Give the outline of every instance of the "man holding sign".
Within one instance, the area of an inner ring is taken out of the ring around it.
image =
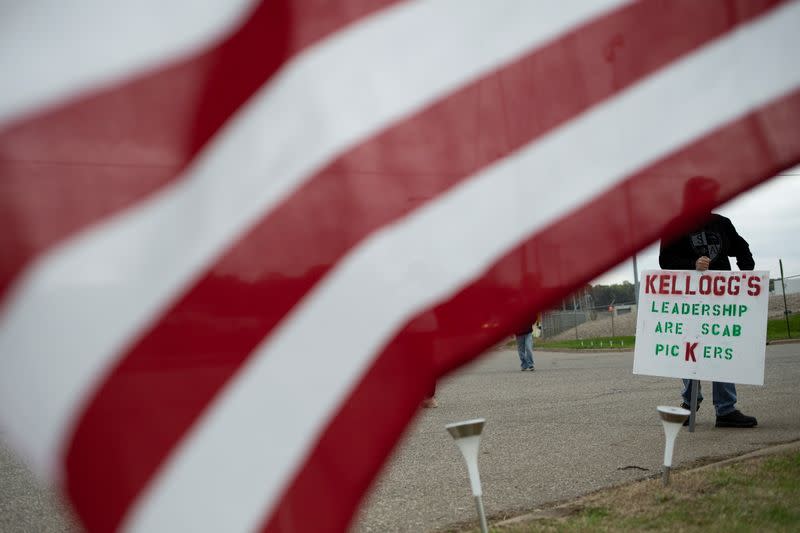
[[[748,244],[737,232],[730,220],[720,215],[712,213],[704,225],[668,243],[662,241],[659,258],[660,268],[673,270],[722,271],[730,271],[731,267],[728,256],[736,257],[737,265],[741,271],[753,271],[755,264]],[[735,383],[712,382],[713,399],[716,415],[716,427],[726,427],[749,428],[757,425],[756,418],[745,415],[735,408],[737,399]],[[724,282],[708,277],[708,285],[713,294],[721,294],[727,291],[734,294],[739,294],[741,280],[733,282],[740,277],[720,277]],[[720,327],[719,323],[710,324],[705,322],[701,326],[702,333],[716,335],[739,335],[742,329],[736,324]],[[693,380],[683,378],[682,407],[689,409]],[[755,293],[756,284],[749,280],[741,288]],[[720,355],[724,358],[731,356],[730,348],[725,348]],[[698,409],[702,400],[698,382]],[[742,305],[737,312],[745,312],[746,306]],[[711,306],[708,310],[713,317],[715,308]],[[724,311],[724,307],[719,307],[721,315]],[[710,355],[704,352],[703,356]],[[712,350],[711,355],[716,355]]]

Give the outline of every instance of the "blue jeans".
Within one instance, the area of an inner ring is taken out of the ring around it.
[[[730,413],[735,410],[735,404],[737,400],[735,384],[731,383],[717,382],[712,382],[712,400],[715,408],[716,416],[722,416]],[[683,379],[683,389],[682,396],[685,403],[690,406],[691,394],[691,380]],[[701,387],[698,380],[698,407],[702,399]]]
[[[534,368],[533,353],[533,337],[531,332],[525,335],[515,335],[518,353],[521,363],[521,369]]]

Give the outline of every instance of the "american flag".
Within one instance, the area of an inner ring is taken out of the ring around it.
[[[476,356],[548,305],[658,238],[683,230],[707,210],[800,161],[800,2],[778,1],[615,0],[505,1],[282,0],[67,2],[24,0],[0,9],[0,430],[41,477],[63,488],[88,531],[340,531],[347,528],[354,510],[434,380]]]

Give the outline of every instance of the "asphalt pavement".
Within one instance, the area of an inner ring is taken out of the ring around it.
[[[480,470],[486,511],[491,523],[617,484],[660,474],[663,453],[663,432],[655,407],[679,404],[680,380],[632,375],[633,352],[581,353],[535,352],[536,372],[520,372],[516,350],[493,351],[439,383],[437,390],[440,408],[421,410],[380,476],[354,522],[352,533],[458,530],[459,526],[476,522],[476,514],[463,459],[444,425],[481,416],[486,419],[480,450]],[[752,429],[715,429],[709,384],[702,383],[709,397],[699,412],[695,433],[682,430],[677,440],[673,465],[676,469],[755,451],[772,445],[800,440],[800,343],[767,346],[764,387],[738,385],[739,409],[758,418],[759,426]],[[39,485],[7,449],[0,446],[0,532],[69,532],[77,530],[53,491]]]
[[[480,447],[479,463],[486,513],[492,523],[610,486],[660,474],[664,447],[664,433],[656,411],[657,406],[680,404],[680,379],[632,375],[633,352],[589,353],[535,352],[536,372],[520,372],[516,350],[494,351],[440,383],[437,389],[440,408],[422,410],[372,490],[352,528],[354,533],[456,530],[463,524],[477,525],[477,516],[463,459],[444,425],[481,416],[486,420]],[[678,469],[747,453],[776,444],[800,440],[800,344],[767,345],[764,386],[737,385],[739,409],[758,418],[758,427],[750,429],[715,428],[710,383],[701,382],[706,400],[699,411],[694,434],[682,429],[676,442],[672,468]]]

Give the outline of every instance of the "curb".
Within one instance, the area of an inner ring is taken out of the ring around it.
[[[800,343],[800,338],[794,339],[796,338],[793,338],[789,339],[781,339],[777,340],[767,341],[767,345],[789,344]]]
[[[792,441],[794,442],[785,443],[764,448],[752,451],[742,455],[726,459],[705,465],[684,470],[688,472],[708,470],[747,460],[753,458],[773,455],[789,451],[795,451],[800,450],[800,441]]]

